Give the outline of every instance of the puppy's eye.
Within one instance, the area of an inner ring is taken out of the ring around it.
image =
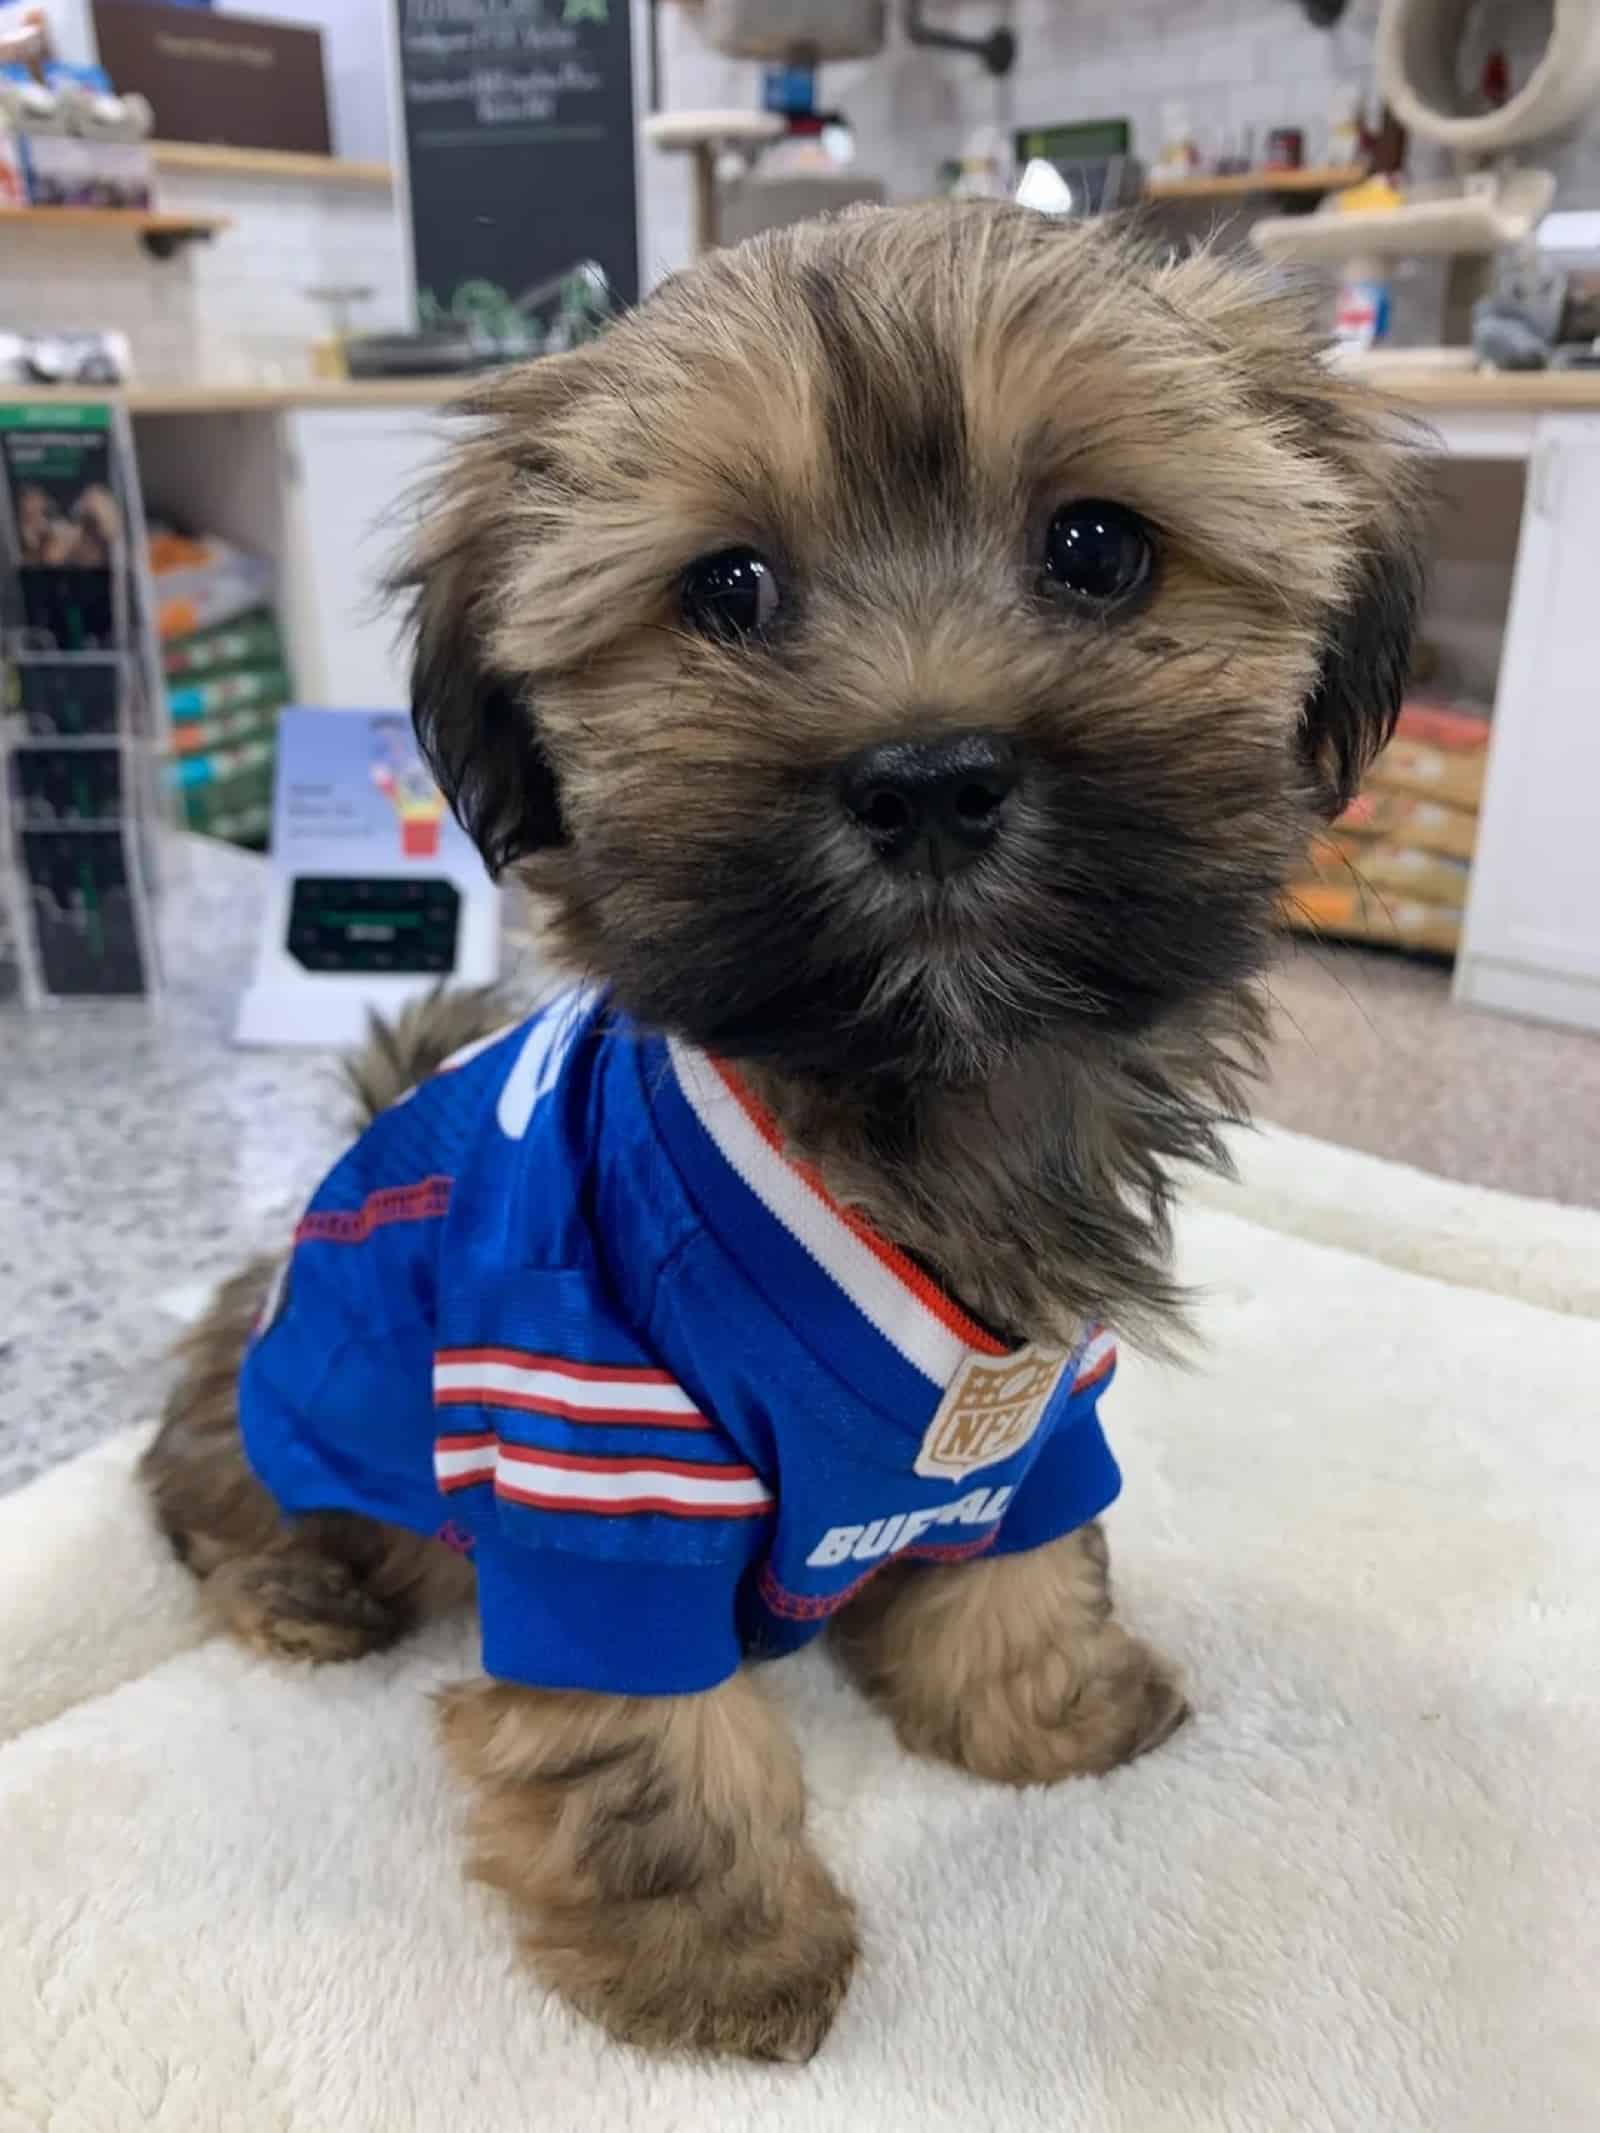
[[[1046,578],[1085,604],[1104,609],[1124,605],[1148,584],[1155,564],[1155,540],[1151,527],[1133,511],[1114,503],[1092,499],[1066,506],[1055,512],[1046,534],[1044,564]]]
[[[769,625],[781,605],[777,579],[769,563],[752,548],[731,548],[696,560],[684,573],[680,595],[681,613],[687,626],[705,636],[729,642],[756,634]]]

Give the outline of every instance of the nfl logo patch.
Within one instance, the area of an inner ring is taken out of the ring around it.
[[[924,1438],[913,1471],[923,1478],[958,1480],[972,1472],[1008,1459],[1031,1439],[1070,1359],[1064,1353],[1030,1346],[1000,1358],[972,1354],[952,1380]]]

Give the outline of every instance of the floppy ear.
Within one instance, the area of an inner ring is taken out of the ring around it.
[[[1288,413],[1299,433],[1301,451],[1334,474],[1343,497],[1338,527],[1327,534],[1343,550],[1342,591],[1323,612],[1320,672],[1303,709],[1300,740],[1320,811],[1332,819],[1350,803],[1372,761],[1392,736],[1403,697],[1423,592],[1424,560],[1431,510],[1422,425],[1398,414],[1368,387],[1325,362],[1297,297],[1273,305],[1273,329],[1298,319],[1298,350],[1278,374],[1277,412]]]
[[[1323,559],[1335,566],[1336,589],[1320,610],[1320,670],[1302,711],[1300,745],[1319,807],[1331,818],[1348,805],[1370,763],[1392,734],[1402,698],[1422,592],[1422,562],[1429,515],[1421,424],[1408,425],[1371,390],[1323,360],[1324,333],[1309,295],[1280,288],[1263,270],[1244,270],[1218,253],[1203,253],[1165,264],[1155,276],[1156,291],[1213,353],[1228,358],[1238,396],[1258,410],[1278,442],[1288,446],[1305,471],[1320,476]],[[1291,602],[1303,594],[1301,585],[1283,587]]]
[[[457,411],[476,422],[413,500],[414,535],[388,581],[388,592],[405,600],[412,645],[412,715],[418,741],[441,790],[494,876],[533,852],[564,841],[559,785],[541,735],[529,683],[496,667],[490,648],[506,560],[530,535],[529,490],[553,485],[553,471],[540,432],[574,396],[585,359],[582,353],[544,359],[498,377],[458,403]]]
[[[419,744],[446,800],[478,848],[492,877],[538,849],[564,841],[558,785],[533,710],[510,677],[496,672],[486,660],[483,579],[464,561],[435,563],[413,592],[412,716]]]
[[[1351,802],[1369,765],[1391,737],[1402,701],[1423,587],[1422,547],[1426,521],[1414,473],[1401,446],[1393,446],[1388,498],[1375,502],[1347,600],[1328,616],[1319,677],[1307,701],[1301,729],[1302,746],[1323,812],[1332,819]],[[1382,443],[1375,429],[1371,448],[1382,454]]]

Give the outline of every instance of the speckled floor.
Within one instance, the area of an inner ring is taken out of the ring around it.
[[[1297,943],[1287,946],[1271,981],[1279,1015],[1269,1083],[1258,1098],[1258,1115],[1281,1125],[1467,1182],[1583,1205],[1600,1206],[1600,1037],[1453,1007],[1447,970],[1378,951]]]
[[[159,1017],[125,1003],[24,1018],[13,1006],[0,1012],[0,1490],[14,1485],[156,1407],[181,1315],[206,1286],[282,1233],[343,1140],[341,1097],[327,1058],[314,1054],[239,1052],[229,1042],[233,1006],[251,955],[260,866],[217,846],[185,846],[164,914],[174,983]],[[1261,1114],[1279,1123],[1469,1181],[1600,1206],[1600,1040],[1452,1010],[1443,973],[1357,951],[1292,948],[1273,978],[1281,1025]]]
[[[232,1051],[229,1027],[240,981],[249,968],[258,864],[218,847],[187,847],[171,885],[163,925],[173,983],[158,1014],[137,1003],[111,1002],[26,1016],[11,1006],[0,1017],[0,1488],[8,1487],[155,1409],[178,1319],[179,1292],[214,1280],[286,1223],[338,1143],[339,1094],[328,1061],[320,1056]]]

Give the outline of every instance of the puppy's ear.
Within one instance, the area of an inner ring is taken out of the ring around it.
[[[1308,618],[1321,636],[1319,672],[1303,709],[1299,741],[1320,809],[1331,818],[1348,805],[1370,763],[1392,734],[1402,698],[1423,588],[1423,556],[1430,514],[1421,425],[1408,425],[1370,389],[1328,364],[1321,350],[1326,337],[1311,300],[1213,252],[1166,264],[1156,277],[1158,291],[1190,332],[1204,336],[1210,354],[1228,358],[1238,398],[1258,411],[1275,443],[1289,450],[1281,478],[1296,484],[1303,501],[1315,491],[1320,559],[1331,567],[1313,596],[1303,584],[1285,583],[1280,591],[1290,605],[1311,598]]]
[[[440,563],[418,584],[413,601],[412,715],[418,741],[442,793],[481,853],[491,877],[543,847],[565,841],[558,784],[540,732],[536,713],[511,677],[497,672],[486,657],[483,578],[467,564]]]
[[[1403,697],[1423,588],[1423,545],[1426,516],[1411,464],[1399,443],[1386,450],[1376,420],[1361,455],[1369,472],[1374,460],[1390,474],[1387,490],[1369,488],[1369,516],[1359,536],[1348,596],[1327,615],[1319,676],[1305,706],[1300,740],[1322,809],[1329,819],[1341,813],[1354,797],[1367,768],[1392,735]]]
[[[559,785],[541,735],[531,683],[499,668],[491,650],[507,562],[536,520],[529,497],[555,487],[555,473],[542,433],[582,388],[584,354],[547,358],[495,379],[458,404],[475,426],[413,500],[414,535],[388,581],[388,592],[407,602],[407,625],[412,641],[412,714],[418,741],[442,792],[495,876],[520,859],[564,840]]]
[[[1342,524],[1328,532],[1343,554],[1340,591],[1321,611],[1320,672],[1304,706],[1300,741],[1320,810],[1331,819],[1351,802],[1370,764],[1392,735],[1404,692],[1424,587],[1424,557],[1431,513],[1421,426],[1408,423],[1366,386],[1341,374],[1321,357],[1299,306],[1291,303],[1286,315],[1301,326],[1297,376],[1280,372],[1281,394],[1274,414],[1288,413],[1299,433],[1300,451],[1336,476]]]

